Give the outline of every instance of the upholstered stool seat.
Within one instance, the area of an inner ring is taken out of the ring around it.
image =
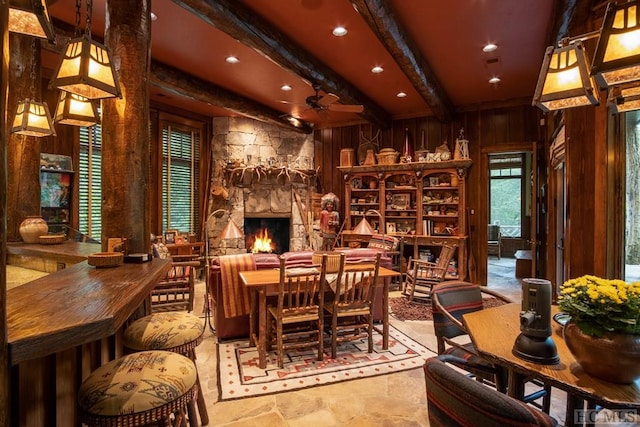
[[[195,349],[202,341],[205,328],[204,323],[200,318],[193,314],[180,311],[174,312],[158,312],[143,317],[131,323],[125,330],[123,340],[124,347],[132,351],[161,350],[169,351],[187,356],[195,363]],[[207,425],[209,421],[203,394],[199,393],[197,397],[197,405],[202,425]],[[196,413],[194,402],[188,404],[190,425],[195,426]],[[200,387],[199,377],[196,377],[196,384]]]
[[[184,415],[184,408],[198,395],[197,372],[194,362],[183,355],[166,351],[146,351],[127,355],[107,363],[93,371],[82,383],[78,395],[81,421],[90,426],[144,426],[151,423],[160,423],[169,424],[169,420],[172,415]]]

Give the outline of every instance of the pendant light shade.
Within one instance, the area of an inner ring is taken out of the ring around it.
[[[640,87],[636,84],[628,84],[612,87],[609,92],[608,104],[614,114],[640,109]]]
[[[587,66],[587,57],[582,41],[577,41],[555,49],[552,45],[547,48],[533,99],[533,104],[546,112],[566,108],[589,105],[599,105],[599,94],[592,78],[590,78]]]
[[[47,104],[42,102],[38,102],[28,99],[18,104],[16,114],[11,129],[11,133],[37,137],[54,136],[56,135]]]
[[[50,17],[47,8],[45,0],[10,0],[8,27],[9,31],[46,39],[51,43],[55,43],[55,35]]]
[[[78,126],[90,127],[100,122],[96,101],[93,101],[79,95],[73,94],[65,91],[61,91],[59,100],[57,105],[54,119],[56,123]]]
[[[92,40],[87,34],[83,36],[69,41],[65,49],[62,60],[50,84],[50,88],[56,88],[82,96],[89,99],[97,99],[115,97],[121,97],[117,76],[107,48],[103,45]]]
[[[613,2],[609,3],[606,11],[591,70],[592,74],[601,88],[604,89],[614,85],[640,80],[640,0],[635,0],[617,4]]]

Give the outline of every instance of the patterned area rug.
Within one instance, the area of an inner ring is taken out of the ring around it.
[[[410,301],[405,297],[389,298],[390,314],[399,320],[405,321],[408,320],[416,320],[420,321],[431,320],[433,319],[432,313],[431,300],[423,301]],[[498,306],[504,304],[504,302],[498,299],[492,297],[484,299],[484,307],[486,308]]]
[[[267,354],[267,369],[258,369],[258,355],[255,347],[249,347],[247,340],[218,343],[218,375],[219,401],[276,393],[397,372],[421,367],[426,359],[437,354],[390,326],[389,350],[382,350],[382,336],[374,332],[374,351],[368,354],[366,339],[338,344],[337,359],[330,358],[330,348],[325,347],[325,356],[323,362],[317,361],[317,352],[311,350],[290,351],[284,358],[284,368],[277,368],[275,350]]]

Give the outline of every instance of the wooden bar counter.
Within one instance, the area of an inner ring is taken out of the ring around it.
[[[64,243],[55,245],[29,244],[20,242],[16,243],[7,243],[8,257],[8,264],[17,266],[51,273],[65,268],[69,266],[86,260],[88,255],[101,251],[101,244],[70,241],[65,241]]]
[[[7,291],[7,318],[9,359],[12,365],[11,394],[13,401],[12,426],[79,426],[76,410],[77,390],[83,378],[100,365],[122,355],[121,334],[130,316],[141,313],[151,290],[170,268],[170,261],[155,259],[150,262],[139,264],[123,264],[117,267],[99,269],[82,262]]]

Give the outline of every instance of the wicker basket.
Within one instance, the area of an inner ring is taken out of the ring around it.
[[[120,252],[98,252],[100,253],[95,253],[88,256],[88,264],[94,266],[98,268],[111,267],[115,267],[122,264],[123,260],[124,254]]]
[[[39,243],[43,245],[46,245],[59,244],[63,243],[65,239],[65,235],[44,235],[39,237]]]
[[[381,150],[377,155],[378,164],[386,165],[391,164],[395,164],[397,161],[399,153],[393,149],[388,149],[386,148]]]
[[[315,252],[312,257],[312,263],[315,265],[322,265],[322,257],[325,253],[329,256],[327,258],[326,273],[335,273],[339,271],[340,265],[340,257],[341,253],[336,252]]]

